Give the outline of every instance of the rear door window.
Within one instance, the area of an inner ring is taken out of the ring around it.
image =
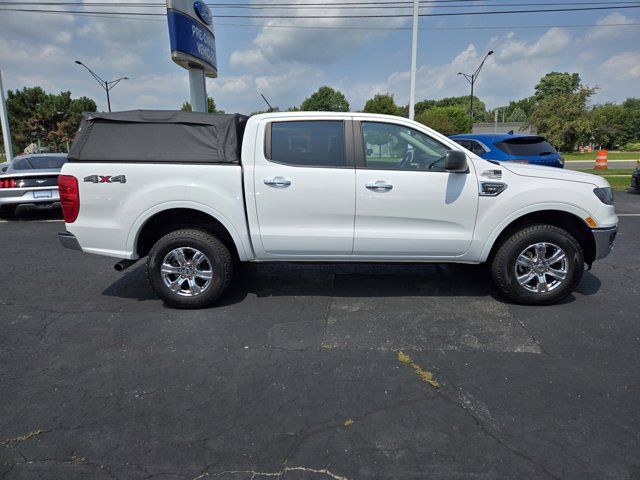
[[[271,135],[266,154],[268,159],[274,162],[296,166],[319,167],[346,167],[344,121],[322,120],[320,121],[295,121],[271,122]]]
[[[516,156],[541,156],[557,154],[557,151],[542,137],[514,137],[495,143],[495,146],[509,155]]]
[[[483,146],[478,142],[474,140],[470,140],[470,145],[469,150],[471,150],[474,154],[478,155],[482,155],[486,152]]]
[[[471,150],[470,140],[463,139],[453,138],[452,140],[463,147],[469,150]]]

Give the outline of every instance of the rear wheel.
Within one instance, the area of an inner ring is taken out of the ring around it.
[[[544,305],[556,303],[569,295],[580,282],[584,269],[584,257],[581,247],[574,237],[564,230],[550,225],[540,224],[525,227],[515,232],[500,245],[491,263],[491,274],[498,289],[508,298],[518,303],[530,305]]]
[[[0,206],[0,218],[11,219],[15,217],[15,215],[17,207],[16,205],[2,205],[4,206]]]
[[[217,301],[229,285],[233,272],[233,264],[232,257],[227,247],[215,237],[206,231],[194,229],[185,229],[172,232],[164,236],[154,245],[149,253],[147,264],[148,279],[153,289],[166,304],[180,308],[201,308],[209,306]]]

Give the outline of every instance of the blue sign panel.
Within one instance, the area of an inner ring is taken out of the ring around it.
[[[217,76],[217,64],[215,38],[211,32],[196,20],[182,13],[172,9],[168,9],[167,14],[172,55],[175,61],[183,66],[188,67],[188,63],[194,63],[204,68],[205,72],[211,76]]]

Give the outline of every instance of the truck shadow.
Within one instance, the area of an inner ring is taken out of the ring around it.
[[[250,294],[257,297],[286,296],[296,297],[315,296],[352,297],[491,297],[503,303],[508,303],[494,288],[487,268],[482,265],[440,264],[326,264],[267,263],[261,264],[242,264],[237,266],[234,278],[227,292],[215,307],[222,307],[240,303]],[[147,301],[157,298],[147,283],[145,268],[142,264],[131,269],[103,291],[102,295]],[[582,282],[575,291],[582,295],[592,295],[598,292],[601,286],[600,280],[590,272],[585,272]],[[573,302],[576,298],[571,294],[563,303]]]

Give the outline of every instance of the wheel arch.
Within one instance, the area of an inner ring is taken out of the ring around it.
[[[555,226],[564,230],[571,234],[578,242],[581,246],[584,254],[585,262],[591,267],[596,255],[596,248],[594,236],[590,228],[583,219],[575,212],[553,208],[530,211],[512,219],[496,229],[492,235],[492,239],[485,247],[485,251],[483,258],[490,261],[495,252],[506,238],[514,232],[528,225],[539,224],[547,224]]]
[[[235,260],[245,261],[247,257],[239,236],[230,224],[208,212],[190,205],[178,206],[174,205],[151,213],[137,222],[141,225],[134,230],[136,235],[130,237],[132,241],[132,249],[139,258],[146,256],[153,245],[166,234],[182,228],[199,228],[208,232],[217,237],[230,251]]]

